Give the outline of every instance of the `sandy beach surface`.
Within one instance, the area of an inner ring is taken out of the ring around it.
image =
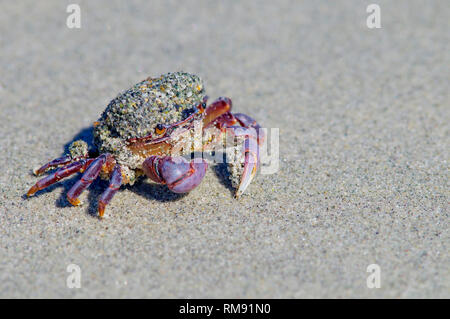
[[[355,1],[97,1],[20,1],[2,1],[0,20],[0,297],[47,297],[248,298],[357,298],[450,298],[449,239],[450,7],[446,1],[377,1],[381,9],[381,29],[367,28],[367,2]],[[30,169],[63,154],[71,142],[81,137],[91,143],[92,126],[112,97],[145,78],[181,69],[203,77],[209,97],[227,96],[233,99],[233,110],[251,115],[265,128],[279,128],[279,168],[272,174],[259,174],[241,199],[235,200],[224,167],[210,168],[202,184],[186,196],[175,195],[166,188],[146,181],[122,189],[113,200],[103,221],[95,217],[97,198],[108,184],[98,180],[82,196],[83,206],[71,207],[65,194],[80,176],[71,177],[26,200],[23,195],[37,180]],[[81,29],[66,27],[67,4],[77,2],[81,9]],[[77,264],[81,272],[81,288],[67,288],[68,265]],[[381,288],[367,288],[368,265],[379,265]]]

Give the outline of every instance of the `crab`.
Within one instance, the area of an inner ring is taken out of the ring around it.
[[[206,173],[208,162],[205,158],[191,157],[195,153],[214,152],[219,146],[229,150],[229,145],[237,156],[235,160],[228,163],[232,184],[236,188],[235,197],[240,197],[253,179],[260,164],[259,149],[264,139],[264,135],[259,124],[250,116],[240,113],[231,113],[232,103],[231,99],[224,97],[219,98],[207,106],[207,98],[202,79],[195,75],[183,72],[173,72],[155,78],[149,77],[119,95],[111,101],[93,126],[93,148],[89,149],[87,141],[77,140],[70,145],[68,154],[49,162],[33,171],[37,177],[51,170],[55,170],[35,184],[26,192],[29,197],[64,178],[79,172],[84,174],[67,192],[67,198],[70,204],[76,206],[81,204],[80,195],[98,177],[109,180],[109,186],[100,196],[97,207],[99,217],[103,217],[106,207],[122,185],[132,184],[143,175],[155,182],[166,185],[174,193],[187,193],[199,185]]]

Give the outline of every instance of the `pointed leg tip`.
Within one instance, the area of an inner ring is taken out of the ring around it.
[[[32,169],[32,173],[36,176],[40,176],[41,175],[46,171],[45,166],[37,166]]]
[[[98,215],[100,219],[103,219],[105,211],[105,206],[100,204],[99,203],[98,210]]]
[[[77,198],[73,199],[69,197],[67,197],[68,200],[71,205],[75,206],[79,206],[81,203],[80,199]]]
[[[31,187],[28,191],[26,195],[27,197],[31,197],[32,196],[39,190],[37,186],[35,185]]]

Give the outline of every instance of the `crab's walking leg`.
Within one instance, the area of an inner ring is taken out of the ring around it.
[[[252,128],[256,131],[257,135],[257,137],[258,145],[261,146],[265,138],[265,136],[264,132],[261,128],[261,127],[254,119],[249,116],[245,114],[239,113],[232,114],[242,126],[248,128]]]
[[[112,173],[109,186],[102,194],[99,200],[98,205],[98,212],[100,217],[103,217],[105,209],[105,208],[119,189],[122,184],[122,175],[121,168],[119,164],[116,164]]]
[[[232,103],[231,99],[224,97],[220,97],[215,101],[208,106],[205,111],[205,116],[203,120],[203,125],[205,128],[215,123],[222,122],[231,121],[230,125],[231,125],[237,122],[233,117],[230,112],[232,107]]]
[[[85,172],[80,180],[77,181],[67,193],[67,198],[70,203],[75,206],[79,205],[81,202],[78,198],[81,194],[98,176],[101,170],[107,159],[107,154],[103,154],[94,160]]]
[[[71,175],[77,172],[84,170],[92,163],[93,159],[83,159],[72,163],[66,166],[61,168],[55,172],[45,177],[38,181],[35,185],[31,187],[27,193],[28,197],[33,195],[38,191],[43,189],[57,182],[62,179]]]
[[[68,155],[66,155],[59,158],[53,160],[45,164],[39,168],[33,170],[33,173],[37,176],[41,175],[49,169],[59,167],[59,166],[68,164],[73,161],[72,157]]]
[[[176,193],[185,193],[190,191],[199,185],[205,174],[208,165],[203,159],[199,160],[195,159],[189,162],[183,157],[157,156],[150,156],[143,162],[143,169],[146,175],[155,182],[167,185],[169,189]]]

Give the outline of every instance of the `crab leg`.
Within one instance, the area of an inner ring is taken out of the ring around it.
[[[37,176],[41,175],[46,171],[52,168],[58,167],[62,165],[65,165],[73,161],[73,160],[70,155],[66,155],[59,158],[53,160],[45,164],[38,169],[33,170],[33,173]]]
[[[248,128],[252,128],[256,130],[257,135],[258,145],[261,146],[265,138],[265,136],[264,132],[261,128],[261,127],[254,119],[249,116],[245,114],[239,113],[232,114],[242,126]]]
[[[215,101],[208,106],[205,111],[205,116],[203,120],[203,125],[205,128],[214,123],[223,122],[225,118],[228,118],[234,123],[236,123],[236,120],[232,120],[232,115],[229,112],[231,111],[232,103],[231,99],[224,97],[220,97]]]
[[[82,159],[82,160],[75,162],[68,165],[59,169],[55,172],[45,177],[38,181],[35,185],[31,187],[27,193],[28,197],[33,195],[38,191],[43,189],[57,182],[62,179],[71,175],[77,172],[84,170],[91,164],[94,159]]]
[[[143,164],[143,169],[146,175],[155,182],[167,185],[169,189],[176,193],[185,193],[190,191],[199,185],[205,174],[208,165],[202,158],[200,162],[194,159],[190,163],[184,157],[156,156],[151,156],[145,160]]]
[[[119,189],[122,184],[122,175],[121,168],[119,164],[116,164],[113,171],[110,179],[110,183],[108,187],[102,194],[99,200],[98,204],[98,208],[99,216],[103,217],[105,209],[108,204]]]
[[[94,160],[85,172],[80,180],[77,181],[67,193],[67,198],[70,203],[75,206],[79,205],[81,202],[78,198],[81,194],[98,176],[103,166],[106,162],[108,154],[103,154]]]

